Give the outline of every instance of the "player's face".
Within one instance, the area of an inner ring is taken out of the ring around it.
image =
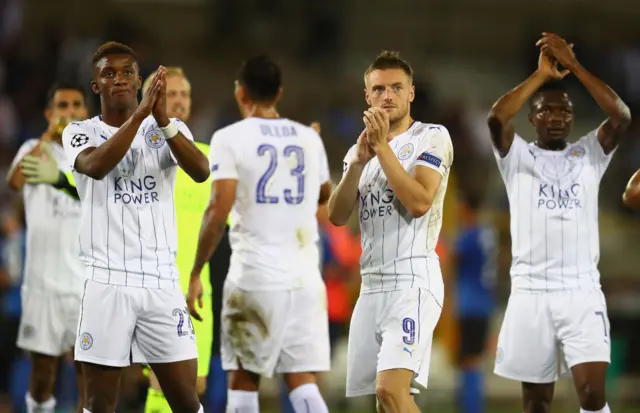
[[[137,91],[141,88],[142,80],[138,74],[138,64],[132,56],[124,54],[113,54],[105,57],[96,63],[94,70],[94,79],[92,86],[94,92],[101,95],[102,99],[108,106],[116,108],[128,108],[137,106]]]
[[[82,93],[79,91],[71,89],[61,89],[56,91],[50,104],[50,105],[45,112],[45,116],[50,123],[57,122],[62,118],[66,118],[70,120],[82,120],[86,119],[88,115],[84,97]]]
[[[190,118],[191,102],[191,88],[189,83],[183,76],[177,75],[166,77],[166,93],[167,113],[169,117],[174,117],[186,122]]]
[[[573,106],[571,101],[566,93],[557,91],[541,93],[533,103],[533,110],[529,117],[537,132],[538,138],[543,142],[552,142],[566,139],[570,133],[573,119]]]
[[[365,82],[366,87],[365,92],[365,97],[368,104],[372,107],[378,107],[384,109],[389,115],[390,123],[395,123],[409,116],[410,104],[413,100],[415,96],[415,89],[409,76],[402,69],[387,69],[385,70],[375,70],[369,73]]]

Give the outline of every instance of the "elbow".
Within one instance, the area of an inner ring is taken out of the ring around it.
[[[490,130],[494,131],[502,129],[507,122],[505,118],[498,112],[493,109],[489,113],[487,117],[487,124]]]
[[[422,202],[416,205],[409,208],[409,212],[410,212],[413,218],[418,218],[422,217],[427,214],[427,213],[430,209],[432,205],[432,202],[428,201],[429,202]]]
[[[195,182],[198,183],[203,183],[207,181],[210,175],[209,169],[207,168],[205,169],[200,171],[192,177]]]
[[[100,181],[107,176],[109,172],[108,170],[103,170],[106,168],[101,168],[100,165],[94,164],[90,166],[86,164],[76,168],[78,172],[89,177],[94,180]]]
[[[345,218],[339,214],[338,214],[335,208],[329,200],[328,207],[328,217],[331,224],[338,227],[343,226],[347,223],[348,219],[348,216],[345,220]]]
[[[634,188],[627,188],[623,194],[622,200],[625,206],[632,209],[640,209],[640,189]]]

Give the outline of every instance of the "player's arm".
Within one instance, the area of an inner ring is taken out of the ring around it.
[[[341,181],[333,192],[328,202],[329,218],[333,225],[338,226],[342,226],[346,224],[356,206],[359,194],[358,187],[361,176],[367,163],[375,155],[368,144],[365,130],[359,136],[356,144],[347,153],[343,161],[343,175]]]
[[[611,153],[617,146],[621,136],[631,122],[631,114],[629,108],[611,88],[583,67],[576,58],[571,46],[563,39],[552,33],[543,33],[543,37],[538,41],[538,45],[544,48],[563,66],[577,77],[608,117],[600,126],[597,132],[599,142],[605,154]]]
[[[236,151],[233,146],[236,141],[233,136],[215,133],[211,140],[209,157],[211,166],[212,183],[210,200],[204,214],[201,226],[198,245],[194,264],[191,274],[192,279],[200,277],[200,272],[215,251],[226,230],[227,222],[231,209],[235,201],[238,176],[236,161]]]
[[[197,250],[194,265],[191,274],[191,278],[199,278],[203,267],[209,260],[215,251],[226,230],[228,216],[235,201],[236,195],[237,179],[221,179],[212,181],[211,199],[204,214],[201,226]]]
[[[378,159],[388,181],[390,187],[395,195],[402,204],[411,214],[415,218],[421,217],[427,213],[431,207],[436,192],[440,185],[442,178],[441,173],[432,168],[421,165],[417,165],[411,175],[406,171],[387,142],[386,143],[380,145],[376,148],[376,152]]]
[[[502,158],[507,155],[513,142],[515,133],[513,125],[511,122],[532,96],[547,80],[546,76],[542,71],[538,70],[519,85],[499,98],[492,107],[489,113],[487,121],[493,144],[496,149]]]
[[[173,123],[167,124],[170,129],[171,125],[175,125],[177,132],[173,137],[167,140],[172,156],[179,166],[196,182],[201,183],[206,181],[210,176],[209,162],[206,155],[199,150],[193,142],[193,138],[186,124],[176,119]],[[162,128],[164,133],[166,128]]]
[[[128,151],[146,115],[136,112],[121,126],[115,134],[101,145],[96,144],[98,137],[91,126],[81,126],[77,123],[70,123],[63,132],[63,145],[75,171],[96,180],[102,180],[124,157]]]
[[[628,183],[624,192],[623,196],[623,200],[624,204],[630,208],[636,209],[640,209],[640,170],[638,170],[631,178]]]
[[[7,183],[10,188],[15,191],[20,191],[26,182],[26,178],[23,174],[20,164],[24,157],[29,155],[34,156],[40,156],[40,141],[26,141],[18,151],[12,162],[9,170],[7,174]]]

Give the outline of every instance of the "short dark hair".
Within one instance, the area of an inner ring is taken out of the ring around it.
[[[400,52],[385,50],[379,54],[369,66],[365,72],[364,77],[366,78],[372,71],[377,70],[398,69],[402,69],[409,78],[413,79],[413,70],[410,64],[400,56]]]
[[[75,82],[67,81],[57,81],[51,86],[47,92],[46,99],[46,105],[49,107],[52,103],[56,93],[60,90],[72,90],[79,91],[86,103],[86,92],[85,88],[81,85]]]
[[[115,41],[111,41],[101,45],[97,50],[93,56],[92,61],[92,65],[94,65],[99,61],[105,57],[111,55],[119,54],[128,55],[132,57],[137,61],[137,56],[134,50],[128,46],[124,44]]]
[[[249,97],[257,101],[267,102],[276,99],[281,88],[282,76],[281,70],[278,64],[269,57],[265,55],[261,55],[250,58],[243,63],[240,72],[238,81],[245,89]]]
[[[529,107],[532,112],[535,108],[535,102],[539,99],[542,94],[550,92],[555,92],[568,94],[568,92],[565,83],[560,80],[554,80],[556,81],[551,81],[544,84],[532,95],[529,101]]]

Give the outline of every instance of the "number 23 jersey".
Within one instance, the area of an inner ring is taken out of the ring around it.
[[[247,118],[218,131],[212,137],[210,151],[210,162],[212,169],[212,180],[237,180],[236,198],[231,213],[230,243],[233,251],[227,279],[245,290],[277,290],[302,288],[306,283],[319,280],[318,269],[319,252],[317,243],[319,238],[316,215],[321,185],[329,181],[329,171],[326,153],[320,136],[311,128],[288,119]]]

